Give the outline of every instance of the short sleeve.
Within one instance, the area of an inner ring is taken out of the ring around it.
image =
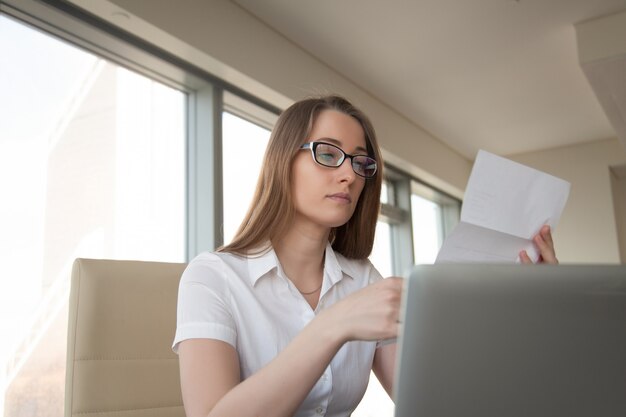
[[[230,344],[236,348],[236,326],[232,313],[230,292],[223,263],[217,256],[210,254],[204,254],[192,260],[183,273],[179,286],[177,310],[177,326],[172,348],[174,352],[178,353],[178,344],[182,341],[189,339],[213,339],[223,341]]]

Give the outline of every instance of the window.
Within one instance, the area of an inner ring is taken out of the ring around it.
[[[389,222],[380,218],[377,224],[374,245],[370,256],[370,260],[383,277],[385,277],[393,275],[393,257],[391,241],[392,236],[391,231],[391,226]],[[381,194],[381,204],[388,204],[390,200],[389,194],[392,189],[388,186],[388,182],[384,180],[382,185]]]
[[[230,113],[223,112],[223,182],[224,204],[224,243],[230,242],[234,236],[250,205],[255,189],[262,162],[262,158],[269,139],[269,131]]]
[[[374,244],[372,252],[370,256],[370,260],[383,277],[387,277],[393,275],[393,254],[391,248],[391,225],[384,221],[379,220],[377,224]]]
[[[270,131],[277,118],[275,114],[267,111],[232,94],[224,93],[224,110],[222,114],[223,190],[224,244],[230,242],[234,236],[250,205],[256,186],[265,150],[269,141]]]
[[[185,116],[186,94],[59,40],[4,15],[0,15],[0,90],[2,94],[0,105],[0,193],[4,197],[0,209],[0,229],[3,235],[0,250],[0,386],[4,387],[0,404],[5,416],[62,416],[63,410],[66,335],[70,271],[74,258],[83,257],[175,261],[185,261]]]
[[[411,185],[411,212],[413,236],[414,264],[431,264],[435,262],[436,257],[445,237],[454,227],[458,222],[460,215],[460,202],[423,184],[413,181]]]

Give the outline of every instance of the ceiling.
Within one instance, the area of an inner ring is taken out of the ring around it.
[[[238,4],[284,36],[469,159],[473,159],[479,148],[503,155],[507,155],[617,137],[602,109],[578,61],[575,25],[580,22],[626,9],[626,0],[327,0],[305,1],[283,0],[233,0]]]

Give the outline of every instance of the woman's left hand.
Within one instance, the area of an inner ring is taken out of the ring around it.
[[[538,234],[533,237],[533,241],[539,250],[540,254],[539,259],[537,263],[556,264],[560,263],[556,257],[553,240],[551,234],[550,226],[544,225],[540,230]],[[525,264],[532,264],[532,261],[525,250],[522,250],[519,255],[522,263]]]

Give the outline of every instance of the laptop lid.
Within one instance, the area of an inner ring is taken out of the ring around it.
[[[569,416],[626,416],[626,265],[578,265],[562,266],[476,265],[442,264],[415,266],[405,284],[394,397],[397,417],[524,416]]]

